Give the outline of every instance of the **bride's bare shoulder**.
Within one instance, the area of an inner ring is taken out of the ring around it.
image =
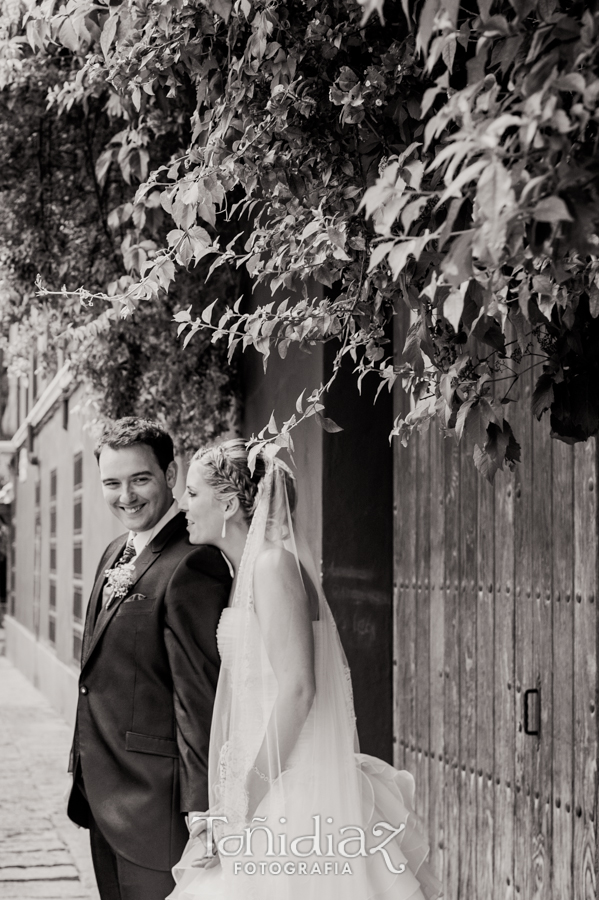
[[[273,543],[266,543],[260,552],[256,559],[255,568],[255,577],[262,578],[282,577],[287,579],[290,578],[296,578],[299,576],[297,563],[295,556],[285,548]]]
[[[319,617],[319,599],[318,594],[312,582],[304,569],[300,566],[294,554],[279,545],[269,544],[264,546],[257,558],[254,573],[254,587],[257,593],[274,594],[279,598],[283,596],[292,601],[301,601],[302,605],[307,602],[311,619],[316,621]]]

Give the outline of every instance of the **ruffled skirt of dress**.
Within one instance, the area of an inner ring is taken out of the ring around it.
[[[291,854],[269,858],[263,853],[254,853],[249,861],[256,863],[256,870],[247,867],[248,857],[242,854],[223,860],[211,868],[197,868],[193,864],[205,854],[205,845],[202,840],[189,840],[180,862],[172,869],[177,885],[167,900],[438,900],[442,895],[442,885],[432,872],[426,860],[429,847],[418,825],[414,812],[415,781],[409,772],[398,770],[381,760],[364,754],[356,754],[356,763],[359,770],[362,794],[362,823],[347,823],[353,828],[359,824],[365,835],[365,856],[357,854],[359,844],[355,840],[351,847],[351,859],[337,853],[332,860],[327,854],[323,828],[322,856],[311,856],[300,861],[306,865],[299,871],[299,860]],[[286,779],[284,804],[275,812],[277,821],[284,816],[290,843],[294,835],[309,834],[304,829],[313,827],[312,811],[305,808],[311,774],[309,767],[297,767],[286,772],[282,777]],[[401,833],[387,840],[402,823],[404,827]],[[352,873],[342,874],[342,866],[347,863]],[[285,862],[291,871],[285,874]]]

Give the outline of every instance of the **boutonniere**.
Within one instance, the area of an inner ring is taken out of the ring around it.
[[[105,575],[107,579],[106,587],[110,593],[110,599],[106,605],[107,607],[111,604],[113,600],[120,599],[126,596],[132,585],[135,572],[135,566],[131,563],[127,563],[120,566],[110,569],[105,570]]]

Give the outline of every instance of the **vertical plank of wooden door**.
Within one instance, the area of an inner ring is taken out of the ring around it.
[[[431,425],[431,449],[430,454],[431,488],[430,531],[431,535],[430,560],[430,738],[429,771],[430,775],[429,820],[430,862],[436,877],[443,878],[444,845],[445,839],[443,807],[445,766],[443,753],[444,747],[444,640],[445,610],[444,606],[445,548],[444,515],[445,501],[444,481],[445,441],[439,428]]]
[[[536,523],[533,519],[533,464],[532,419],[530,411],[532,371],[524,371],[519,382],[520,399],[515,408],[509,407],[509,417],[517,439],[521,446],[521,460],[514,472],[514,560],[515,581],[514,602],[515,632],[514,654],[515,676],[512,692],[515,705],[515,782],[513,786],[515,814],[514,837],[514,884],[516,894],[523,898],[530,898],[532,891],[532,799],[534,739],[524,733],[524,691],[536,687],[533,663],[533,598],[532,559],[538,534]]]
[[[416,676],[416,708],[415,712],[416,726],[415,768],[416,782],[416,810],[423,822],[428,834],[429,791],[430,703],[430,518],[431,496],[430,456],[431,428],[418,437],[417,468],[418,499],[417,516],[417,542],[415,612],[416,630],[415,662]]]
[[[532,485],[533,507],[533,621],[533,660],[534,682],[529,687],[539,690],[540,704],[540,735],[528,737],[532,748],[532,782],[530,786],[532,810],[531,885],[530,900],[544,900],[552,895],[552,805],[550,801],[552,790],[552,756],[553,710],[551,701],[553,692],[552,641],[552,579],[553,523],[552,487],[553,481],[552,446],[555,442],[550,437],[549,422],[544,419],[538,423],[533,417],[533,481]],[[530,388],[536,379],[536,373]]]
[[[495,668],[494,690],[495,728],[495,820],[496,824],[494,851],[494,900],[513,900],[514,856],[514,810],[515,738],[514,667],[514,474],[507,472],[497,472],[495,488],[495,573],[496,577],[494,634],[495,640],[494,664]]]
[[[404,557],[400,550],[401,544],[400,539],[402,532],[400,521],[404,511],[403,502],[399,500],[402,481],[398,475],[404,455],[396,445],[394,460],[394,490],[395,494],[394,513],[394,573],[393,648],[393,731],[394,765],[400,769],[404,768],[405,763],[404,752],[403,729],[404,717],[403,713],[404,697],[402,689],[404,683],[404,664],[405,658],[403,650],[404,632],[403,626],[404,610],[404,596],[403,585],[406,578]]]
[[[402,632],[401,642],[404,659],[402,681],[400,688],[403,698],[403,722],[400,727],[404,740],[405,766],[416,778],[416,693],[417,689],[416,672],[416,606],[417,576],[417,515],[419,496],[417,457],[419,449],[417,436],[413,435],[407,448],[407,463],[404,475],[403,489],[405,493],[404,512],[406,520],[402,529],[402,544],[400,551],[406,556],[404,587],[402,592],[403,602]]]
[[[398,443],[396,451],[398,476],[396,480],[398,511],[396,520],[395,541],[396,577],[398,582],[394,652],[397,663],[393,668],[396,673],[395,690],[395,734],[402,758],[398,762],[412,771],[406,752],[414,726],[414,693],[416,686],[414,675],[414,605],[412,585],[415,579],[416,549],[416,439],[405,448]]]
[[[574,513],[573,488],[574,449],[560,441],[555,441],[552,449],[553,463],[553,548],[552,552],[553,584],[553,641],[552,664],[553,674],[552,703],[552,765],[553,769],[551,802],[552,812],[552,836],[553,900],[571,900],[573,889],[573,816],[572,812],[574,711],[573,678],[574,649],[573,645],[574,593]],[[549,736],[543,733],[542,740],[547,740]],[[548,702],[542,696],[541,703]]]
[[[478,602],[476,626],[476,670],[477,692],[476,718],[477,738],[477,811],[475,837],[476,853],[476,889],[473,896],[493,898],[494,799],[493,773],[494,769],[494,605],[495,559],[494,487],[481,477],[478,488],[477,542],[478,550]]]
[[[414,574],[416,530],[415,525],[416,490],[414,465],[415,457],[414,446],[403,447],[395,438],[393,443],[394,497],[394,618],[393,656],[394,688],[393,716],[394,742],[394,762],[400,769],[407,766],[405,749],[410,717],[410,698],[413,685],[410,680],[408,643],[411,585]],[[408,327],[409,311],[402,305],[394,321],[394,358],[397,365],[401,364],[403,346]],[[405,416],[409,410],[408,398],[399,380],[393,389],[394,416]]]
[[[394,547],[393,551],[394,565],[393,573],[394,583],[393,638],[393,731],[394,765],[401,770],[405,765],[403,730],[404,717],[403,712],[404,697],[403,693],[405,656],[403,651],[404,633],[403,623],[404,613],[404,583],[407,576],[405,569],[405,562],[401,547],[402,526],[401,519],[404,513],[404,508],[401,490],[403,484],[401,476],[403,462],[405,458],[405,448],[400,448],[399,442],[395,442],[393,463],[394,471]]]
[[[459,800],[459,776],[458,769],[460,761],[459,731],[460,723],[460,696],[459,647],[460,635],[459,590],[460,562],[459,558],[460,506],[460,477],[459,450],[454,440],[446,440],[445,445],[445,622],[444,632],[445,652],[444,730],[445,748],[445,800],[444,885],[448,898],[459,898],[459,862],[463,847],[460,833]]]
[[[460,809],[460,831],[461,839],[459,897],[474,897],[478,890],[476,879],[476,758],[477,738],[476,705],[477,695],[476,668],[477,598],[476,590],[477,566],[477,542],[478,484],[480,476],[474,466],[469,448],[462,446],[460,457],[460,626],[459,641],[460,663],[460,764],[459,769]]]
[[[574,620],[574,734],[574,886],[573,897],[577,900],[595,900],[596,759],[597,755],[596,724],[596,581],[597,551],[596,458],[595,438],[574,448],[574,537],[575,560],[574,567],[575,589]]]

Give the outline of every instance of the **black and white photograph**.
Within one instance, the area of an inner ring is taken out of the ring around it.
[[[596,900],[599,869],[598,795],[599,363],[599,2],[575,0],[0,0],[0,900]]]

